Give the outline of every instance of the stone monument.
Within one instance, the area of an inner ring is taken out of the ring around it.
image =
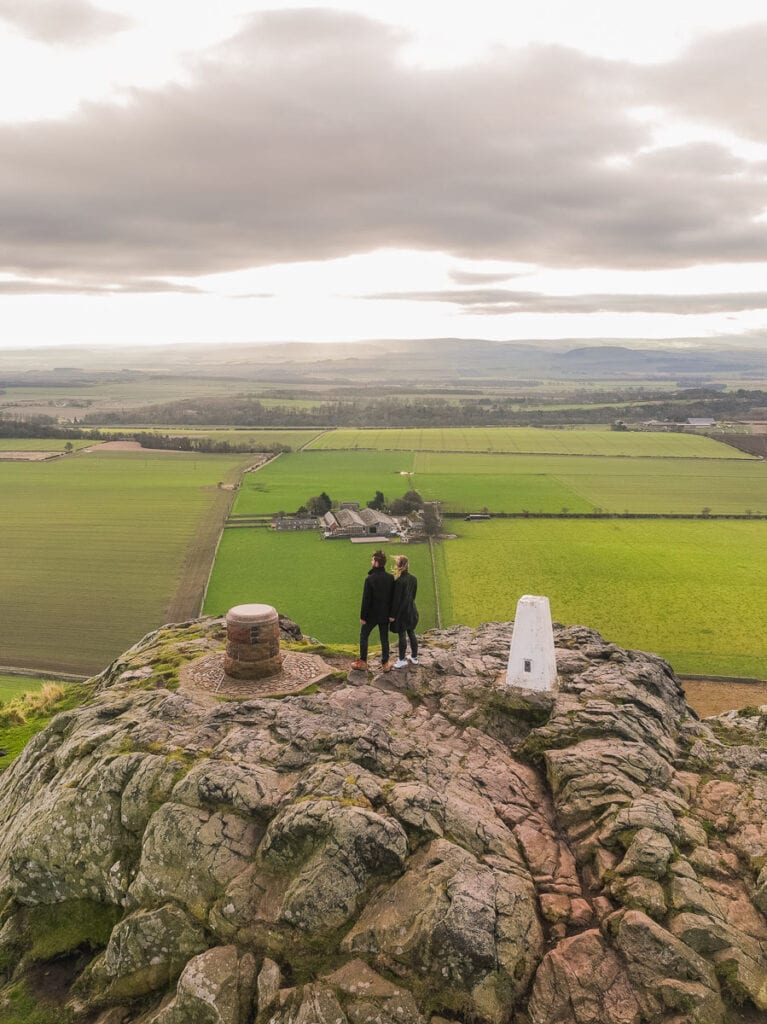
[[[550,605],[547,596],[524,595],[518,600],[505,682],[505,688],[515,687],[540,691],[557,690],[557,670]]]
[[[282,656],[280,652],[280,634],[278,613],[272,606],[263,604],[243,604],[231,608],[226,614],[227,643],[224,664],[225,674],[235,679],[259,680],[279,674],[282,668]]]

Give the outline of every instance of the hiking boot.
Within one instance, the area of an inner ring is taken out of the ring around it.
[[[394,663],[393,667],[396,669],[400,669],[408,665],[408,661],[404,658],[400,658]]]
[[[381,664],[381,670],[386,673],[392,670],[393,664],[390,659],[385,662]]]
[[[367,670],[368,666],[366,661],[358,659],[351,663],[350,669],[355,670]]]
[[[409,656],[409,660],[411,664],[416,665],[420,664],[417,657]]]

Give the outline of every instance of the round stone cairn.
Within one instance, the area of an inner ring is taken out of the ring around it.
[[[226,614],[227,642],[224,664],[225,674],[236,679],[263,679],[279,674],[282,667],[282,657],[279,646],[279,617],[275,607],[263,604],[243,604],[230,609]]]

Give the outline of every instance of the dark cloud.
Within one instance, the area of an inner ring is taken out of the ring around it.
[[[631,113],[662,85],[645,70],[550,46],[498,52],[481,64],[428,70],[400,61],[401,35],[361,16],[313,10],[266,13],[190,68],[190,85],[132,92],[124,105],[91,104],[67,121],[0,125],[0,268],[24,276],[103,275],[104,279],[205,274],[265,264],[335,257],[391,246],[445,251],[461,258],[483,258],[565,267],[657,268],[765,258],[767,225],[756,220],[767,204],[765,169],[737,158],[721,147],[692,145],[648,151],[652,130]]]
[[[700,38],[677,60],[647,68],[644,76],[649,102],[658,102],[696,120],[701,120],[761,142],[767,141],[767,115],[764,99],[767,94],[767,21]]]
[[[29,38],[49,44],[77,45],[91,42],[96,39],[114,34],[127,28],[132,24],[130,19],[116,13],[102,10],[85,0],[0,0],[0,18],[11,24]]]
[[[151,293],[207,294],[204,290],[194,286],[149,279],[133,278],[127,281],[112,284],[89,281],[52,281],[29,279],[8,280],[0,281],[0,295],[66,294],[110,295]]]
[[[388,292],[365,295],[364,299],[433,302],[443,302],[462,306],[468,312],[493,314],[532,313],[658,313],[684,315],[727,313],[767,309],[767,292],[687,294],[628,294],[612,293],[565,296],[507,289],[477,289],[442,290],[411,292]]]
[[[515,277],[523,275],[506,272],[498,272],[494,273],[490,272],[466,271],[454,269],[449,272],[449,276],[457,285],[470,285],[493,284],[498,282],[507,281]]]

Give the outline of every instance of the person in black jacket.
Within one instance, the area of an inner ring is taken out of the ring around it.
[[[408,639],[411,652],[409,660],[413,664],[418,664],[418,643],[415,630],[419,617],[415,602],[417,590],[417,578],[409,572],[409,562],[407,556],[401,555],[395,559],[395,578],[390,619],[394,631],[398,633],[398,659],[394,664],[394,668],[401,668],[407,666],[406,653]]]
[[[372,566],[364,582],[360,618],[360,658],[352,663],[352,669],[367,669],[368,638],[374,628],[378,626],[381,643],[382,670],[387,673],[393,667],[389,657],[389,621],[394,581],[393,577],[385,570],[386,556],[383,551],[377,549],[372,556]]]

